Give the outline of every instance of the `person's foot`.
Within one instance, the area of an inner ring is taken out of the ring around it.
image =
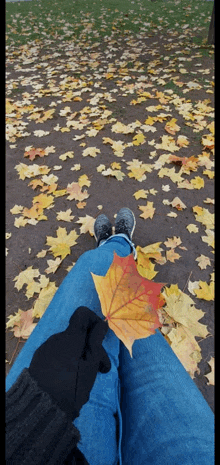
[[[96,219],[94,225],[94,235],[97,242],[97,246],[99,246],[100,242],[109,238],[112,234],[112,225],[110,221],[106,215],[102,214],[100,214]]]
[[[132,236],[135,228],[136,222],[134,214],[129,208],[123,207],[125,208],[121,208],[117,215],[115,222],[115,234],[117,234],[122,233],[127,235],[130,240],[132,239]]]

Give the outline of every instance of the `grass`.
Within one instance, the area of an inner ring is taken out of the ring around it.
[[[130,31],[136,34],[147,34],[152,35],[165,30],[173,33],[181,38],[181,31],[188,32],[189,40],[194,40],[197,45],[202,44],[206,40],[213,6],[213,2],[208,2],[204,0],[172,0],[168,1],[160,0],[153,2],[149,0],[55,0],[34,0],[27,2],[6,3],[6,45],[12,45],[17,46],[27,44],[35,40],[54,39],[87,41],[97,42],[104,37],[117,38],[118,33],[126,36]]]

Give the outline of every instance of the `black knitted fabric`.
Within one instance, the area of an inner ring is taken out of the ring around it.
[[[28,369],[24,369],[16,381],[6,394],[6,464],[15,465],[59,465],[67,463],[75,464],[76,463],[88,464],[82,453],[75,447],[80,439],[80,434],[78,430],[68,418],[65,412],[61,410],[48,394],[42,390],[31,376]]]

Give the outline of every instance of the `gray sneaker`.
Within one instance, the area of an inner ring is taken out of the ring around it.
[[[135,228],[136,222],[134,214],[129,208],[123,207],[125,208],[121,208],[117,215],[115,222],[115,234],[117,234],[122,233],[127,235],[130,240],[132,239],[132,236]]]
[[[97,242],[97,247],[99,246],[100,242],[109,238],[112,234],[112,225],[110,221],[106,215],[102,214],[100,214],[96,219],[94,225],[94,235]]]

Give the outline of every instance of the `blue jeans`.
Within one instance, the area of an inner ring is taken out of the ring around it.
[[[74,422],[81,434],[81,440],[78,445],[90,465],[140,465],[144,464],[163,465],[214,465],[214,415],[197,387],[158,330],[155,335],[134,342],[132,359],[128,351],[111,330],[109,329],[103,341],[103,346],[107,352],[111,361],[111,370],[106,374],[98,373],[88,401],[82,408],[79,416]],[[116,235],[104,242],[97,248],[84,253],[63,281],[44,314],[17,357],[6,379],[6,391],[10,388],[25,367],[29,367],[34,351],[52,334],[65,330],[72,314],[81,305],[86,306],[103,318],[99,300],[90,272],[104,276],[112,262],[114,250],[119,256],[126,256],[131,253],[132,245],[125,237]]]

